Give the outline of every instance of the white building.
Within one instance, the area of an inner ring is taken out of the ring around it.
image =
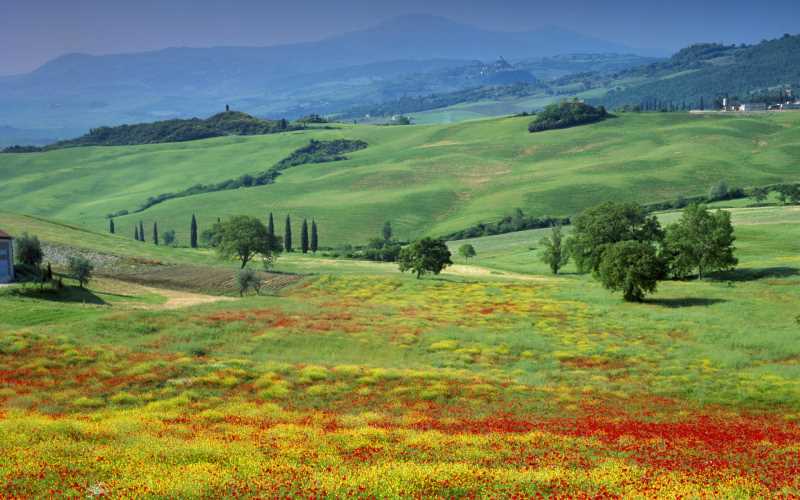
[[[748,112],[767,111],[767,107],[766,103],[744,103],[739,106],[739,111],[744,112]]]
[[[0,231],[0,283],[8,283],[14,281],[13,252],[13,238],[9,235],[1,230]]]

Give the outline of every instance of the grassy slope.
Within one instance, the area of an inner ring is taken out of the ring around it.
[[[84,496],[88,485],[98,484],[112,496],[219,497],[238,491],[263,496],[308,494],[321,483],[330,496],[345,496],[350,490],[378,496],[464,496],[550,495],[701,496],[712,490],[728,498],[762,498],[799,493],[795,451],[800,441],[800,345],[795,318],[800,297],[800,209],[790,207],[734,211],[742,270],[729,281],[665,282],[647,304],[626,304],[585,275],[525,282],[454,280],[449,276],[417,280],[409,276],[326,275],[277,297],[256,297],[176,311],[141,310],[138,303],[157,300],[114,289],[92,290],[106,305],[84,301],[82,296],[54,303],[0,289],[0,361],[4,368],[0,399],[0,478],[0,495],[42,497],[52,488]],[[476,240],[481,262],[525,246],[530,232]]]
[[[800,113],[753,116],[691,116],[683,114],[626,115],[597,125],[531,135],[526,132],[527,118],[507,118],[448,125],[405,127],[346,126],[338,130],[301,132],[262,137],[214,139],[189,143],[107,148],[84,148],[29,155],[3,155],[0,159],[0,210],[38,214],[104,231],[106,214],[121,209],[135,209],[147,196],[263,170],[312,138],[340,138],[363,139],[370,143],[369,149],[351,154],[349,161],[299,167],[288,171],[272,186],[207,194],[166,202],[143,213],[117,219],[118,234],[133,236],[133,222],[158,220],[161,230],[177,229],[179,240],[186,242],[190,214],[196,212],[202,226],[219,217],[242,213],[264,216],[269,210],[276,212],[281,232],[283,215],[290,211],[295,219],[314,216],[320,224],[322,246],[361,241],[378,232],[384,220],[391,219],[400,238],[443,233],[506,214],[516,206],[536,215],[566,215],[609,198],[651,201],[703,193],[713,183],[723,178],[731,185],[749,185],[799,179],[796,160],[800,145]]]

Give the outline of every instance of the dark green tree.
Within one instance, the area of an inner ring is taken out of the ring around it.
[[[139,233],[138,225],[134,225],[135,229],[134,237],[136,241],[138,241],[140,240]]]
[[[18,261],[24,265],[39,268],[40,265],[43,259],[43,252],[40,241],[36,235],[32,236],[27,233],[24,233],[14,241],[15,245],[15,254]]]
[[[285,251],[290,253],[293,252],[292,239],[292,233],[290,216],[287,215],[285,223],[284,245]]]
[[[139,241],[144,242],[146,241],[145,236],[144,228],[143,223],[144,222],[140,221],[139,226]]]
[[[173,230],[168,230],[163,233],[163,243],[168,246],[173,246],[176,242],[176,232]]]
[[[665,267],[662,259],[658,256],[654,245],[644,241],[627,240],[608,245],[603,253],[598,273],[600,280],[604,287],[614,292],[621,291],[625,300],[632,302],[641,302],[644,298],[645,294],[655,292],[658,280],[663,279]]]
[[[191,248],[198,248],[198,226],[196,218],[193,213],[190,226],[190,244]]]
[[[720,210],[711,213],[703,205],[691,204],[684,210],[679,221],[667,228],[664,252],[668,261],[670,271],[676,278],[685,278],[696,271],[701,280],[708,272],[731,270],[739,263],[734,254],[734,230],[729,212]]]
[[[318,229],[315,221],[312,219],[311,230],[311,236],[310,247],[311,251],[315,254],[318,249]]]
[[[212,230],[218,243],[215,247],[222,258],[236,258],[241,261],[242,270],[254,258],[259,255],[266,260],[272,260],[275,254],[280,253],[280,242],[267,233],[267,229],[261,220],[248,216],[236,216],[222,223],[216,224]]]
[[[306,219],[304,219],[301,228],[301,249],[303,254],[307,254],[309,249],[309,231],[308,224]]]
[[[112,218],[110,219],[109,220],[109,230],[110,234],[115,234],[115,224],[113,218]]]
[[[275,227],[274,222],[273,215],[270,211],[267,228],[268,232],[271,236],[275,236]]]
[[[385,241],[389,241],[392,239],[393,235],[393,229],[390,221],[386,221],[383,226],[382,230],[382,234],[383,238]]]
[[[543,262],[549,266],[553,274],[558,274],[560,270],[569,261],[569,253],[565,247],[561,225],[554,225],[551,230],[551,234],[543,239],[542,243],[544,247],[541,257]]]
[[[156,246],[160,245],[159,244],[159,238],[157,222],[154,222],[153,227],[153,241]]]
[[[431,273],[437,275],[445,268],[449,265],[452,265],[451,254],[445,242],[439,239],[423,238],[403,248],[400,253],[399,258],[399,268],[401,272],[411,271],[415,273],[419,280],[424,274]]]
[[[750,195],[754,198],[756,202],[760,203],[765,201],[768,197],[769,193],[769,189],[765,187],[756,187],[751,190]]]
[[[623,241],[636,241],[652,243],[662,241],[664,233],[656,217],[647,214],[642,207],[634,203],[607,202],[586,210],[575,218],[573,226],[573,235],[569,242],[571,256],[581,272],[598,272],[602,256],[607,246]]]

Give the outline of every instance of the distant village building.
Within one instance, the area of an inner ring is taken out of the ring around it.
[[[13,238],[9,235],[1,230],[0,231],[0,283],[8,283],[14,281],[13,252]]]
[[[767,111],[767,103],[744,103],[739,105],[739,111],[744,112],[754,112]]]

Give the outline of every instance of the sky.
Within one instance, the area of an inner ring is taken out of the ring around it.
[[[675,50],[695,42],[751,43],[789,33],[800,34],[800,0],[559,0],[264,0],[0,0],[0,75],[25,73],[62,54],[77,52],[101,54],[154,50],[168,47],[261,46],[316,40],[341,33],[363,29],[393,17],[406,14],[434,14],[486,29],[500,31],[522,31],[553,25],[638,48]]]

